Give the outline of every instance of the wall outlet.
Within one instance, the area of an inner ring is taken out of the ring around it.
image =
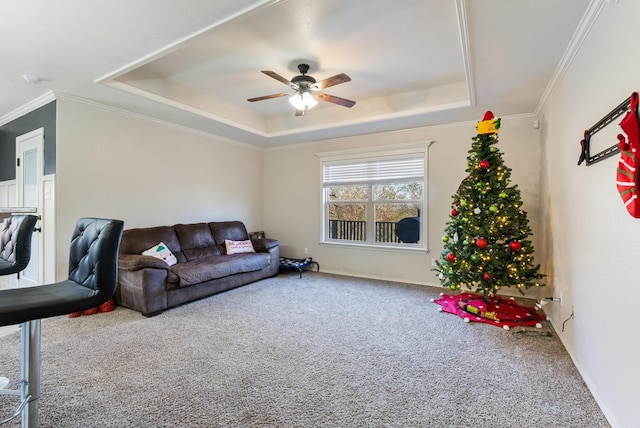
[[[308,255],[309,251],[308,253],[308,248],[305,247],[304,250],[304,255]]]

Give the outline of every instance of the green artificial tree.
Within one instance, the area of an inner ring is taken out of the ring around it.
[[[523,203],[517,185],[511,185],[511,169],[505,166],[501,153],[496,146],[500,121],[489,111],[478,125],[478,135],[473,138],[472,148],[468,152],[467,176],[462,182],[454,195],[449,219],[443,237],[444,249],[434,268],[442,285],[452,290],[458,290],[464,287],[482,294],[485,301],[503,287],[516,287],[521,293],[533,286],[543,286],[537,281],[545,276],[538,272],[540,265],[534,263],[534,249],[528,237],[532,234],[526,212],[521,209]]]

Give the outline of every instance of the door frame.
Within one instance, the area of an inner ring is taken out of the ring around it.
[[[42,127],[16,137],[16,202],[19,207],[24,207],[23,196],[23,171],[22,173],[23,161],[19,160],[22,157],[23,149],[22,145],[28,142],[35,147],[37,153],[36,164],[37,176],[36,180],[37,196],[37,214],[40,217],[37,224],[40,231],[35,233],[38,240],[38,272],[37,285],[42,285],[44,277],[44,236],[41,230],[43,206],[43,183],[44,161],[44,128]],[[20,276],[19,275],[18,284],[19,288],[27,284],[21,284]]]

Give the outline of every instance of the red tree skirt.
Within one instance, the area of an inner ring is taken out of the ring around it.
[[[450,295],[442,294],[440,298],[433,301],[441,306],[440,310],[449,313],[455,314],[464,319],[465,322],[480,322],[494,325],[502,327],[507,330],[511,327],[516,326],[533,326],[541,328],[540,322],[546,319],[545,315],[537,312],[534,307],[528,307],[517,304],[513,299],[508,299],[497,296],[493,297],[489,297],[487,301],[482,300],[482,295],[464,292],[456,295]]]

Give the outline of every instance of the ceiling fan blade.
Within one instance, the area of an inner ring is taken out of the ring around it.
[[[275,94],[258,97],[247,99],[247,101],[252,102],[282,97],[290,95],[291,94],[285,93],[278,93],[280,94]]]
[[[314,95],[317,99],[329,102],[350,108],[357,102],[354,101],[319,92],[314,93]]]
[[[279,81],[288,86],[292,86],[292,83],[287,79],[272,71],[264,70],[261,71],[261,72]]]
[[[330,77],[315,83],[312,85],[320,90],[343,83],[351,81],[351,78],[347,75],[341,72],[340,74]]]

